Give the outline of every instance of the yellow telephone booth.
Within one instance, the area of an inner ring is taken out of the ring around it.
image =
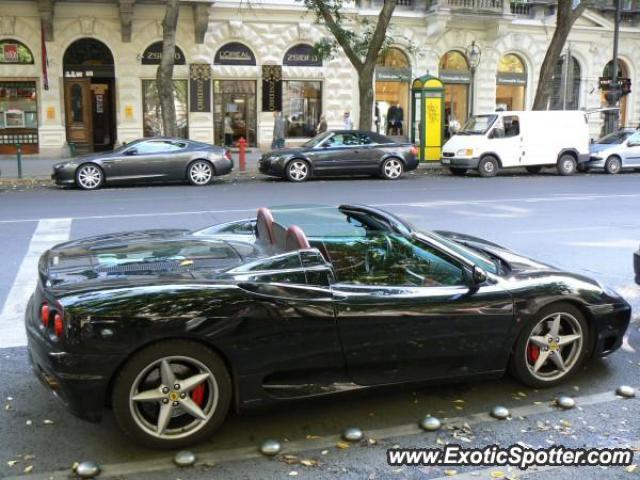
[[[411,131],[411,141],[419,146],[420,156],[420,161],[439,161],[441,157],[441,152],[444,136],[444,84],[437,78],[427,74],[414,80],[412,86],[412,97],[413,101]]]

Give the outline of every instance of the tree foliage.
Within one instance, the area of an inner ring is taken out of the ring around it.
[[[533,110],[543,110],[547,109],[551,95],[553,74],[556,65],[560,60],[563,48],[566,43],[568,36],[576,20],[583,14],[589,3],[587,0],[582,0],[574,9],[573,0],[557,0],[556,27],[551,41],[548,47],[541,67],[533,106]]]
[[[388,33],[391,20],[397,4],[397,0],[384,0],[382,7],[375,23],[365,19],[359,20],[345,13],[345,2],[341,0],[298,0],[303,2],[307,9],[315,14],[317,22],[325,25],[331,34],[333,38],[326,38],[316,44],[316,49],[322,57],[332,57],[340,48],[356,70],[358,77],[360,114],[359,119],[359,129],[370,130],[372,125],[374,95],[373,90],[373,77],[378,58],[394,41]]]

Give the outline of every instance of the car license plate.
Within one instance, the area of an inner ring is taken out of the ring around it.
[[[441,161],[442,164],[450,164],[451,162],[451,160],[447,158],[442,158]]]

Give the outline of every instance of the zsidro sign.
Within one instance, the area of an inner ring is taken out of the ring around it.
[[[256,60],[254,54],[248,47],[241,43],[237,42],[232,42],[224,45],[216,52],[214,59],[214,64],[219,65],[239,65],[241,66],[246,65],[251,66],[256,65]]]
[[[143,52],[141,64],[145,65],[159,65],[161,61],[163,52],[163,48],[162,41],[159,41],[152,44]],[[186,62],[184,54],[180,48],[176,46],[175,48],[174,65],[185,65]]]
[[[322,60],[311,45],[303,44],[299,44],[294,46],[287,51],[283,60],[283,65],[290,66],[297,66],[318,67],[322,67]]]

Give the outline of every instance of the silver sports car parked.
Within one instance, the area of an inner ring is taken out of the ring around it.
[[[617,174],[623,169],[640,168],[640,131],[633,128],[625,128],[610,134],[602,138],[597,142],[591,145],[590,150],[590,161],[586,164],[587,169],[601,169],[610,174]]]
[[[91,190],[99,188],[106,183],[153,181],[187,181],[193,185],[200,186],[209,184],[214,177],[230,173],[234,166],[229,150],[208,144],[194,141],[174,138],[153,138],[133,141],[113,151],[95,153],[79,156],[54,165],[52,179],[59,185],[74,185],[82,189]]]

